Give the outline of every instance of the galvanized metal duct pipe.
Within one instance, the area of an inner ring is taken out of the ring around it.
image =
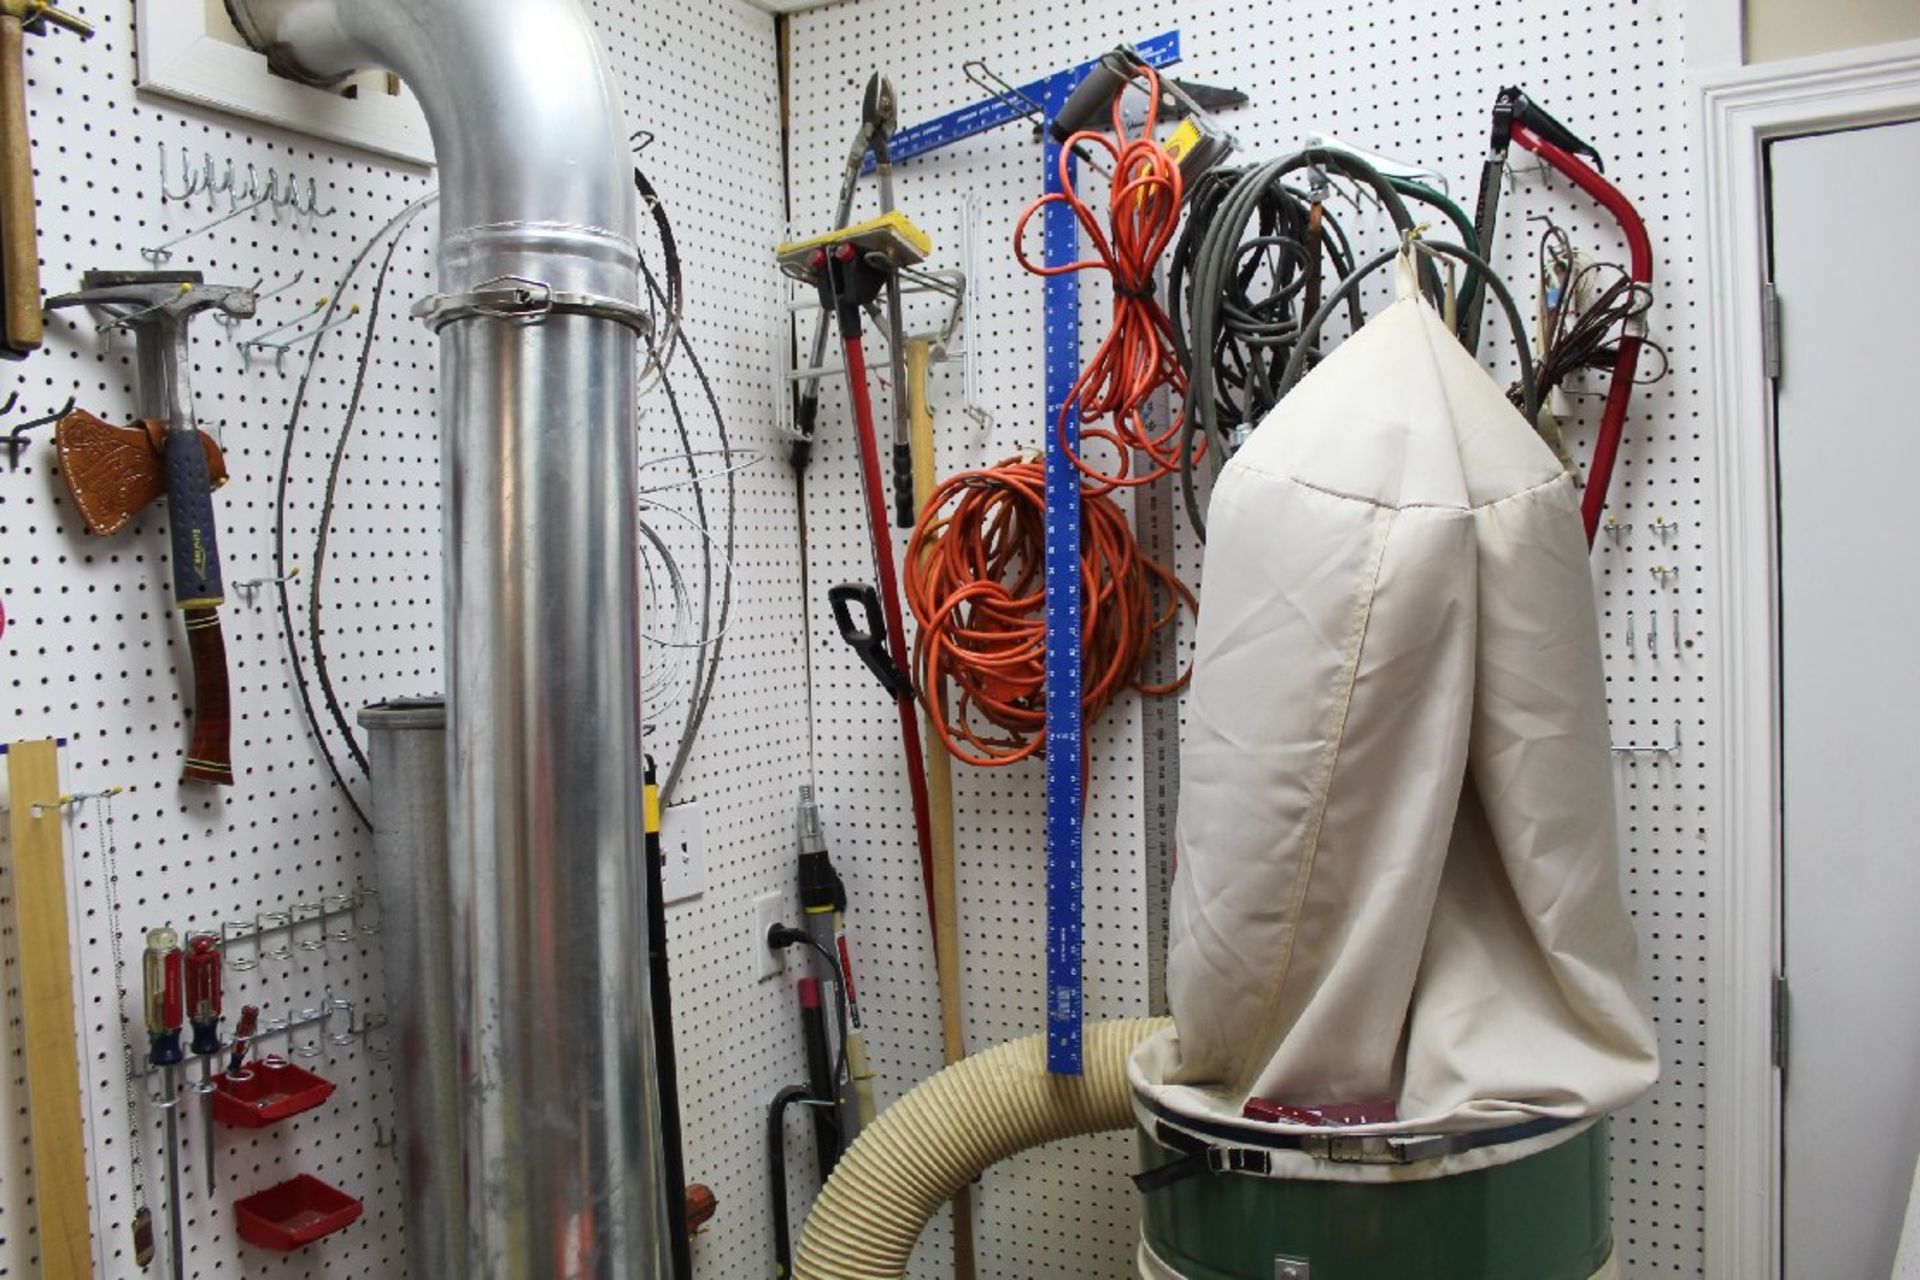
[[[466,1275],[464,1165],[452,979],[446,816],[446,707],[442,700],[405,699],[364,708],[358,722],[368,730],[377,885],[381,916],[396,926],[384,931],[382,952],[396,1116],[403,1135],[400,1147],[406,1249],[413,1274],[430,1277]]]
[[[449,712],[448,807],[456,1028],[464,1094],[469,1274],[501,1280],[568,1275],[613,1279],[669,1275],[664,1197],[646,976],[635,494],[637,215],[623,113],[579,0],[227,0],[239,29],[284,75],[323,84],[371,67],[397,71],[421,101],[433,135],[441,180],[440,294],[424,311],[440,332]]]

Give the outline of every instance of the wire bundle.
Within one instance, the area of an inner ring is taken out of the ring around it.
[[[1014,232],[1014,254],[1025,270],[1045,277],[1096,269],[1110,274],[1114,293],[1112,326],[1064,401],[1056,424],[1061,446],[1087,481],[1087,492],[1102,495],[1118,487],[1145,484],[1178,470],[1182,415],[1157,432],[1145,419],[1146,405],[1161,386],[1183,401],[1186,393],[1186,371],[1176,354],[1172,323],[1156,296],[1155,270],[1179,227],[1184,185],[1177,159],[1152,135],[1161,97],[1159,77],[1150,67],[1135,67],[1132,77],[1144,80],[1149,101],[1140,136],[1128,138],[1122,114],[1123,92],[1115,94],[1111,108],[1113,134],[1086,129],[1073,134],[1060,150],[1061,191],[1042,196],[1022,211]],[[1094,256],[1055,268],[1031,261],[1024,250],[1025,229],[1035,213],[1056,202],[1069,208],[1093,245]],[[1069,169],[1074,152],[1083,144],[1099,147],[1113,158],[1113,177],[1108,199],[1108,230],[1074,188]],[[1068,412],[1078,409],[1083,437],[1107,442],[1119,456],[1114,470],[1104,472],[1067,445]],[[1135,470],[1136,453],[1146,459],[1143,469]]]
[[[1190,216],[1174,252],[1168,277],[1178,356],[1189,369],[1195,368],[1194,333],[1205,346],[1192,386],[1203,435],[1210,438],[1234,426],[1259,422],[1277,399],[1276,385],[1303,324],[1315,309],[1322,282],[1336,284],[1353,270],[1353,255],[1342,227],[1324,205],[1275,176],[1265,181],[1245,170],[1216,170],[1196,185]],[[1331,276],[1323,274],[1323,257]]]
[[[1540,279],[1562,277],[1543,318],[1541,350],[1538,357],[1538,397],[1542,403],[1573,374],[1580,369],[1613,370],[1619,350],[1619,337],[1642,330],[1653,301],[1651,287],[1633,280],[1626,269],[1612,262],[1577,263],[1571,243],[1565,232],[1550,222],[1542,237],[1539,253]],[[1583,308],[1578,303],[1600,278],[1613,277]],[[1516,407],[1522,405],[1522,389],[1517,382],[1507,394]],[[1665,356],[1664,349],[1642,337],[1642,343]],[[1646,381],[1658,381],[1666,372],[1664,368]]]
[[[931,722],[955,758],[977,766],[1007,765],[1037,754],[1043,745],[1045,724],[1044,467],[1034,458],[1014,458],[985,469],[961,472],[939,485],[924,508],[908,545],[905,593],[918,627],[912,656],[916,682]],[[1175,624],[1180,607],[1198,608],[1194,595],[1171,571],[1141,554],[1125,516],[1110,496],[1091,493],[1082,506],[1082,706],[1089,722],[1099,716],[1125,686],[1148,695],[1173,693],[1185,685],[1187,674],[1168,685],[1145,685],[1136,679],[1158,632]]]

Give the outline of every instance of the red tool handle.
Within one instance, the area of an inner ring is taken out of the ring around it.
[[[1511,128],[1511,141],[1538,155],[1603,205],[1616,218],[1628,243],[1630,258],[1629,277],[1639,285],[1650,286],[1653,278],[1652,250],[1645,225],[1625,195],[1590,165],[1517,122]],[[1640,336],[1629,333],[1619,341],[1611,382],[1582,499],[1582,511],[1589,546],[1594,542],[1619,448],[1641,345]]]
[[[184,1020],[183,958],[173,929],[152,929],[147,936],[147,946],[144,957],[144,977],[147,1027],[150,1033],[161,1033],[179,1029]]]
[[[193,722],[182,780],[232,786],[234,779],[231,763],[231,698],[224,635],[217,607],[190,607],[182,610],[192,664],[194,689]]]
[[[842,344],[850,400],[853,410],[878,590],[888,631],[887,643],[895,670],[910,671],[876,431],[868,385],[868,373],[860,338],[844,336]],[[937,934],[934,915],[931,825],[929,803],[915,700],[911,696],[895,698],[901,723],[903,754],[913,809],[929,928]]]

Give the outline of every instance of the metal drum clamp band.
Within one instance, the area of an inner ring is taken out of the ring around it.
[[[615,321],[631,329],[641,340],[651,339],[653,324],[650,312],[636,304],[598,294],[555,290],[546,282],[510,275],[492,278],[467,293],[430,295],[417,302],[410,312],[436,333],[453,321],[480,317],[504,320],[517,325],[538,325],[554,315],[582,315]]]

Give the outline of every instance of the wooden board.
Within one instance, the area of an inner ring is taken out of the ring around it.
[[[41,1271],[45,1280],[85,1280],[92,1272],[78,1041],[76,1031],[67,880],[64,860],[56,744],[47,740],[9,744],[7,758],[11,813],[11,854],[29,1098],[29,1118]]]

